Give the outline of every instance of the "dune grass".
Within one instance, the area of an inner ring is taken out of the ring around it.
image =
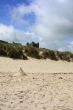
[[[63,60],[68,61],[68,62],[73,61],[73,53],[69,52],[63,52],[51,50],[43,48],[38,48],[31,45],[32,46],[25,46],[18,43],[13,43],[15,42],[11,43],[10,43],[3,41],[0,40],[0,56],[11,57],[9,58],[20,59],[24,59],[25,60],[29,58],[27,57],[30,57],[40,59],[48,59],[46,58],[53,60],[57,60],[55,61],[59,60]]]

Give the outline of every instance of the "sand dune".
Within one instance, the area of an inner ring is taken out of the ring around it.
[[[15,60],[7,58],[0,57],[0,110],[73,110],[73,67],[73,63],[71,63],[60,61],[54,62],[56,61],[46,60],[41,60],[31,59],[27,61],[17,60]]]
[[[8,58],[0,57],[0,71],[10,72],[8,71],[13,72],[17,72],[21,66],[25,72],[32,73],[53,73],[58,72],[56,73],[64,72],[62,73],[67,72],[65,73],[73,72],[73,62],[59,61],[55,61],[47,59],[48,60],[39,60],[35,59],[23,60],[15,60]]]

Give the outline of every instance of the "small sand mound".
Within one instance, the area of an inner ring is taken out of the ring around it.
[[[18,76],[19,77],[27,75],[26,74],[21,67],[20,67],[19,71],[14,73],[13,76]]]

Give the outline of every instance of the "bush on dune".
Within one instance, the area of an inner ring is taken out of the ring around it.
[[[12,58],[21,59],[27,59],[27,58],[24,54],[22,48],[15,46],[11,46],[8,52],[8,56]]]
[[[45,59],[48,59],[46,58],[53,60],[57,60],[56,56],[54,51],[50,50],[44,50],[42,53],[41,57]]]
[[[9,43],[2,41],[0,41],[0,56],[10,57],[13,58],[18,59],[22,59],[26,60],[28,56],[33,58],[42,59],[46,59],[47,58],[53,60],[64,60],[70,62],[68,61],[73,61],[73,53],[67,52],[65,52],[55,51],[43,48],[38,48],[31,45],[24,46],[18,43]]]
[[[0,56],[7,56],[6,47],[6,46],[1,44],[0,47]]]
[[[49,50],[49,58],[52,60],[58,60],[56,56],[55,51],[51,50]]]
[[[1,47],[0,52],[0,56],[7,56],[7,52],[3,49]]]
[[[25,49],[25,54],[26,52],[27,56],[35,58],[40,59],[39,52],[37,48],[32,46],[27,46]]]
[[[8,55],[9,57],[14,58],[21,58],[20,53],[20,52],[17,48],[13,47],[9,50]]]
[[[63,52],[57,51],[57,55],[59,59],[59,60],[63,60],[68,61],[68,62],[73,61],[73,54],[69,52]]]
[[[43,51],[42,52],[41,50],[40,55],[42,59],[46,59],[49,58],[49,52],[45,50]]]
[[[19,46],[12,44],[0,44],[0,55],[3,56],[9,57],[17,59],[27,59],[27,58],[23,52],[23,48]]]

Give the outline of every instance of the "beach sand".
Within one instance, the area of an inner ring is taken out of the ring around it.
[[[27,60],[15,60],[8,58],[0,57],[0,110],[73,110],[73,64],[72,62],[60,61],[44,60],[31,59]]]

